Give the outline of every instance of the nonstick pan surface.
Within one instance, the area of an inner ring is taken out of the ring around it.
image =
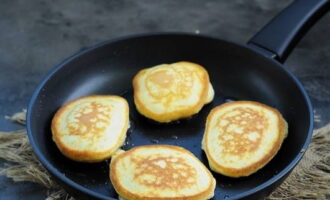
[[[37,87],[31,99],[28,110],[27,121],[29,138],[34,151],[41,162],[50,173],[66,190],[79,199],[99,198],[104,199],[117,199],[118,197],[109,179],[109,161],[94,164],[78,163],[65,158],[58,150],[51,138],[50,123],[55,112],[65,103],[76,98],[93,94],[115,94],[126,98],[129,103],[130,111],[130,127],[123,149],[127,150],[135,146],[150,144],[169,144],[181,146],[191,151],[208,167],[207,159],[201,148],[201,140],[203,135],[206,118],[212,108],[228,101],[243,100],[251,100],[260,102],[276,108],[282,113],[289,125],[289,133],[277,155],[265,167],[249,177],[241,178],[230,178],[213,173],[217,181],[214,199],[234,199],[246,197],[254,198],[266,195],[285,178],[301,158],[310,140],[313,126],[313,120],[311,104],[305,91],[297,79],[277,61],[259,53],[246,46],[206,36],[178,33],[140,35],[122,38],[105,42],[78,53],[63,62],[52,70]],[[141,69],[163,63],[172,63],[178,61],[188,61],[195,62],[204,66],[210,75],[210,79],[215,91],[215,97],[212,103],[207,105],[197,114],[188,119],[181,120],[167,124],[159,124],[145,118],[138,113],[133,102],[132,78]]]

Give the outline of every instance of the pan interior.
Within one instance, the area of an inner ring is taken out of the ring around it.
[[[128,132],[128,136],[123,149],[129,149],[134,146],[149,144],[169,144],[178,145],[190,150],[208,167],[207,161],[204,153],[201,149],[201,141],[207,115],[212,108],[227,101],[238,100],[252,100],[261,102],[279,109],[289,124],[289,133],[280,151],[271,162],[258,172],[248,177],[235,179],[219,175],[214,173],[217,183],[215,194],[215,199],[234,198],[245,192],[249,192],[283,171],[296,157],[307,140],[309,127],[309,110],[304,96],[292,78],[277,64],[241,46],[228,42],[200,36],[172,34],[174,35],[160,35],[137,37],[105,43],[81,55],[77,55],[64,63],[52,73],[36,92],[35,98],[31,103],[30,134],[42,158],[66,177],[89,190],[96,192],[105,198],[107,197],[118,198],[108,178],[108,167],[109,161],[93,164],[78,163],[68,160],[60,153],[51,139],[50,124],[52,118],[57,109],[67,101],[90,94],[114,94],[124,96],[129,101],[131,127]],[[168,124],[158,124],[143,117],[136,111],[133,100],[132,81],[133,76],[141,69],[163,63],[171,63],[184,60],[199,63],[208,70],[215,92],[215,98],[213,102],[207,105],[196,116]]]

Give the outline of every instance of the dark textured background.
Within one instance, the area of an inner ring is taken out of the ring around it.
[[[291,2],[286,0],[233,0],[229,1],[203,0],[104,0],[70,0],[47,1],[39,0],[1,0],[0,5],[0,130],[13,130],[23,128],[6,120],[3,116],[12,114],[25,108],[34,88],[40,80],[52,67],[79,50],[105,40],[120,36],[138,33],[166,31],[195,32],[210,35],[240,43],[244,43],[277,13]],[[330,43],[329,39],[330,29],[330,15],[328,14],[320,20],[298,45],[285,64],[301,80],[308,92],[313,102],[316,114],[319,119],[315,124],[316,128],[324,125],[330,121],[330,65]],[[4,177],[0,177],[0,199],[43,199],[47,192],[35,184],[25,183],[16,184]]]

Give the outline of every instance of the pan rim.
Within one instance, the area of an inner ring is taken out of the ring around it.
[[[36,100],[42,89],[51,77],[73,60],[85,54],[105,45],[124,40],[142,38],[142,37],[163,36],[180,36],[197,37],[207,39],[219,40],[239,46],[253,52],[262,58],[266,59],[281,68],[293,81],[302,94],[304,101],[306,102],[309,113],[309,124],[310,124],[305,142],[302,148],[306,150],[310,143],[313,131],[314,123],[313,119],[312,104],[308,95],[302,84],[295,75],[280,63],[274,59],[268,58],[252,49],[247,45],[237,43],[232,41],[226,40],[210,35],[182,32],[155,32],[151,33],[142,33],[123,36],[101,42],[79,51],[76,53],[68,57],[50,70],[45,74],[34,90],[28,104],[26,119],[27,125],[27,134],[33,150],[38,159],[47,170],[52,175],[69,186],[79,191],[94,197],[104,199],[115,199],[105,195],[94,191],[77,183],[65,176],[45,158],[45,157],[38,147],[34,139],[31,125],[32,121],[32,112],[36,102]],[[289,174],[299,162],[305,153],[301,150],[294,158],[284,169],[274,176],[256,187],[232,197],[229,198],[237,199],[245,197],[261,191],[269,187]]]

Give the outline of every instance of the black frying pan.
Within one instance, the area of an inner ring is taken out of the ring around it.
[[[67,101],[90,94],[116,94],[124,97],[129,101],[131,126],[124,149],[129,149],[134,146],[155,143],[180,145],[192,151],[208,167],[206,158],[201,148],[201,140],[203,133],[206,116],[212,108],[227,101],[240,100],[251,100],[258,101],[277,108],[283,114],[289,125],[289,134],[279,152],[271,162],[258,172],[248,177],[236,179],[214,174],[217,181],[214,199],[234,199],[246,197],[254,199],[269,194],[274,188],[280,184],[301,159],[310,141],[313,128],[313,115],[311,103],[301,83],[282,64],[296,43],[312,24],[324,14],[329,7],[329,2],[325,0],[298,0],[293,3],[255,36],[251,39],[247,45],[241,45],[211,37],[198,35],[178,33],[169,33],[138,35],[108,41],[89,48],[67,59],[51,71],[38,86],[32,97],[28,108],[27,121],[28,135],[35,154],[44,166],[69,193],[80,199],[98,198],[103,199],[116,199],[117,195],[108,178],[108,161],[95,164],[87,164],[74,162],[67,159],[60,153],[51,139],[50,122],[57,109]],[[183,60],[190,61],[198,63],[205,67],[210,74],[210,78],[215,90],[215,99],[211,104],[207,105],[196,115],[189,119],[181,120],[174,123],[162,125],[154,123],[141,116],[136,110],[133,103],[131,78],[141,69],[163,63],[171,63]]]

